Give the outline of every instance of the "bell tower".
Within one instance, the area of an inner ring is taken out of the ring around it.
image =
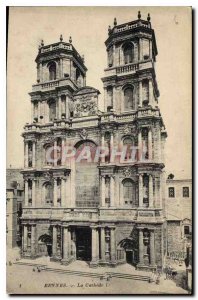
[[[147,19],[148,20],[142,20],[140,11],[138,14],[138,19],[124,24],[118,25],[115,17],[114,21],[114,25],[112,29],[109,25],[108,32],[108,37],[105,42],[107,53],[107,67],[105,70],[105,76],[102,80],[104,85],[104,111],[109,112],[113,111],[117,114],[127,113],[131,111],[135,111],[140,108],[149,106],[154,108],[157,106],[159,93],[156,80],[154,64],[155,64],[157,52],[157,48],[154,31],[151,26],[151,19],[149,13]]]
[[[67,120],[73,116],[73,93],[86,85],[86,73],[87,69],[84,64],[84,57],[78,53],[72,44],[72,38],[70,37],[68,42],[64,42],[61,34],[59,42],[44,46],[43,39],[39,48],[38,53],[35,61],[37,65],[37,83],[33,85],[32,90],[30,94],[32,107],[32,123],[37,123],[44,124],[56,121]]]

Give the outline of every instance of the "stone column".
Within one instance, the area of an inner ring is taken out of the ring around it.
[[[25,149],[24,162],[24,167],[27,168],[28,166],[28,141],[26,141],[24,145],[25,145]]]
[[[152,128],[150,127],[148,131],[148,148],[149,160],[152,160]]]
[[[42,102],[38,101],[38,122],[40,122],[41,108],[41,103]]]
[[[75,160],[73,157],[71,160],[71,166],[70,181],[70,203],[71,207],[75,207],[76,196],[75,195]]]
[[[113,207],[115,206],[115,183],[114,176],[110,176],[110,206]]]
[[[142,131],[140,127],[138,134],[138,157],[140,162],[142,159],[142,149],[143,151],[142,146]]]
[[[142,107],[142,81],[139,81],[139,106]]]
[[[100,239],[101,237],[100,244],[101,242],[100,246],[101,244],[100,250],[101,248],[101,259],[103,263],[105,260],[105,228],[103,227],[101,228],[101,232]]]
[[[32,207],[35,207],[36,201],[36,181],[34,178],[32,181]]]
[[[31,227],[31,255],[34,256],[35,256],[36,252],[36,227],[37,226],[33,225]]]
[[[61,112],[62,114],[61,109],[61,96],[59,96],[58,99],[58,119],[61,119]]]
[[[34,119],[34,103],[35,102],[31,101],[31,123],[33,123]]]
[[[36,164],[36,143],[37,142],[33,141],[32,146],[32,167],[35,168]]]
[[[55,140],[54,143],[54,166],[57,166],[57,140]]]
[[[40,76],[39,75],[40,82],[43,82],[43,72],[42,63],[39,64]]]
[[[141,62],[143,59],[143,45],[141,37],[139,40],[139,56]]]
[[[71,180],[69,176],[68,176],[65,181],[65,196],[66,204],[65,202],[66,207],[71,207],[71,191],[70,193],[71,189],[70,184],[70,180]]]
[[[23,225],[23,252],[26,252],[27,250],[27,225]]]
[[[143,236],[143,229],[139,229],[139,264],[142,265],[144,264],[144,257],[143,254],[144,256],[144,251]]]
[[[104,91],[104,99],[103,97],[104,101],[104,112],[107,112],[107,102],[106,104],[107,98],[107,89],[105,86]]]
[[[25,180],[25,207],[29,206],[28,205],[28,180]]]
[[[63,78],[63,60],[61,57],[60,62],[60,78]]]
[[[96,227],[92,227],[92,259],[90,265],[90,267],[96,267],[98,266],[99,254],[99,242],[98,229]]]
[[[101,144],[102,150],[105,144],[104,137],[104,133],[102,133],[101,138]],[[105,156],[101,157],[101,162],[104,163],[105,163]],[[103,151],[104,151],[104,150],[103,149]]]
[[[120,206],[123,206],[124,205],[123,201],[124,203],[124,195],[123,184],[121,181],[120,186]]]
[[[155,243],[154,230],[150,230],[150,263],[153,267],[155,264]]]
[[[53,245],[52,249],[53,247],[52,251],[53,257],[55,257],[57,253],[57,227],[55,226],[53,226]]]
[[[61,149],[62,147],[61,152],[61,165],[64,166],[65,164],[65,142],[64,138],[62,138],[62,142]]]
[[[101,206],[104,207],[105,207],[105,176],[101,176],[100,179],[101,177]]]
[[[116,247],[115,242],[116,244],[115,237],[115,228],[111,228],[110,231],[110,247],[111,253],[110,251],[111,255],[110,253],[111,261],[111,263],[115,264],[116,262]]]
[[[61,178],[61,206],[65,207],[65,178]]]
[[[153,88],[152,79],[150,79],[149,82],[149,105],[153,106]]]
[[[151,60],[152,58],[152,40],[149,40],[149,54]]]
[[[162,208],[162,187],[161,189],[162,184],[161,179],[161,175],[159,175],[159,194],[158,192],[159,198],[159,207]]]
[[[57,207],[57,178],[54,178],[54,207]]]
[[[69,232],[68,227],[64,227],[63,230],[63,262],[68,262],[70,258],[70,249],[69,236]]]
[[[149,176],[149,207],[153,207],[153,177],[150,173]]]
[[[69,99],[67,95],[65,100],[66,102],[66,119],[69,119],[70,115],[69,114]]]
[[[110,162],[112,162],[112,152],[114,145],[114,139],[113,132],[111,132],[110,139],[110,155],[109,153],[110,157]]]
[[[161,129],[159,125],[158,130],[158,162],[161,162]]]
[[[139,174],[139,207],[142,207],[143,205],[143,175],[141,174]]]
[[[48,101],[45,101],[44,106],[45,116],[44,117],[45,121],[43,122],[48,123],[49,121],[49,106],[47,102]]]

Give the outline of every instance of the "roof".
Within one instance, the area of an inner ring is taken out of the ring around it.
[[[76,91],[75,96],[83,94],[87,94],[94,93],[100,94],[100,91],[97,89],[93,87],[89,86],[84,86],[86,87],[83,87],[77,90],[77,93]]]

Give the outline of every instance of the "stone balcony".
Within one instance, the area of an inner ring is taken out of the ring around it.
[[[128,112],[124,112],[120,114],[115,114],[114,112],[104,113],[100,113],[99,115],[75,118],[66,119],[58,120],[54,120],[54,122],[42,123],[39,122],[35,123],[26,124],[24,128],[26,133],[31,132],[37,133],[48,132],[52,129],[57,130],[63,128],[67,128],[76,129],[86,127],[98,126],[100,121],[101,125],[106,123],[109,124],[110,122],[115,123],[126,123],[134,121],[136,119],[151,117],[161,117],[160,112],[158,108],[153,108],[150,106],[146,106],[148,107],[143,107],[133,111]]]
[[[146,207],[144,208],[138,208],[137,213],[137,221],[140,222],[144,223],[151,222],[162,222],[163,218],[163,213],[161,208],[153,208]]]
[[[149,222],[156,222],[162,220],[162,210],[158,208],[108,208],[104,207],[98,208],[74,208],[52,207],[35,208],[29,207],[24,207],[23,210],[22,220],[29,219],[34,220],[38,219],[45,220],[47,219],[52,220],[56,220],[70,222],[103,222],[116,222],[118,221],[123,222],[144,222],[142,223]]]
[[[32,86],[32,92],[36,92],[40,91],[44,92],[48,91],[53,90],[59,87],[69,86],[73,89],[76,90],[77,87],[70,78],[65,78],[63,79],[59,79],[45,82],[36,84]]]
[[[140,108],[137,110],[132,111],[125,113],[123,113],[119,115],[114,114],[113,112],[111,113],[107,113],[101,116],[101,123],[107,123],[112,122],[123,123],[133,121],[138,118],[151,117],[160,117],[160,113],[158,108],[154,109],[149,106],[144,108]]]
[[[154,68],[154,66],[153,61],[149,59],[149,60],[142,61],[129,64],[126,65],[116,66],[110,68],[106,68],[105,71],[105,76],[120,76],[124,75],[128,73],[132,73],[132,74],[140,70],[151,69],[149,68]]]

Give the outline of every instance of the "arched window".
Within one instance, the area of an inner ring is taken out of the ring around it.
[[[134,104],[133,93],[133,89],[132,87],[128,87],[124,89],[124,109],[125,111],[129,111],[135,109]]]
[[[46,167],[48,165],[53,165],[54,159],[54,149],[53,145],[49,144],[48,144],[44,146],[45,156],[45,163]]]
[[[111,67],[113,66],[113,47],[110,47],[108,51],[108,66]]]
[[[49,67],[49,80],[55,80],[56,78],[56,65],[54,62],[50,64]]]
[[[125,179],[123,182],[123,188],[124,204],[127,205],[134,206],[135,204],[135,186],[134,182],[130,179]]]
[[[124,64],[128,64],[133,62],[134,58],[134,48],[133,44],[129,44],[131,43],[124,45],[123,49],[124,63]]]
[[[62,142],[61,138],[58,138],[57,141],[57,165],[61,165],[61,161],[62,151]]]
[[[111,177],[107,176],[105,178],[105,204],[108,206],[110,206],[110,178]]]
[[[75,161],[75,165],[72,170],[72,172],[75,172],[76,199],[76,207],[98,207],[99,203],[99,176],[98,163],[95,159],[95,155],[97,150],[97,145],[93,142],[88,140],[84,141],[85,140],[78,142],[75,146],[76,150]]]
[[[108,88],[107,86],[107,112],[110,112],[113,107],[113,89],[110,85]]]
[[[56,117],[56,104],[55,100],[50,100],[49,103],[49,120],[53,122]]]
[[[142,141],[143,145],[142,152],[142,157],[143,159],[147,159],[149,158],[148,147],[148,128],[143,128],[142,131]]]
[[[33,145],[31,141],[29,141],[28,144],[28,167],[32,167],[32,149]]]
[[[61,206],[61,199],[62,201],[61,196],[61,180],[59,177],[57,180],[57,205],[60,206]]]
[[[53,203],[53,187],[51,183],[49,182],[47,182],[44,187],[45,189],[45,204],[50,205],[54,204]]]
[[[149,176],[146,174],[144,174],[143,179],[143,205],[146,207],[150,206],[149,205]]]
[[[125,155],[125,160],[130,160],[132,157],[132,149],[133,151],[132,146],[134,145],[133,141],[131,137],[125,137],[123,140],[123,145],[125,148],[125,152],[126,150]]]
[[[76,85],[77,83],[78,87],[82,87],[83,85],[83,77],[80,71],[78,70],[80,69],[76,69]]]
[[[32,204],[32,181],[30,180],[28,180],[28,205],[31,206]]]
[[[34,107],[33,105],[34,109],[33,113],[34,115],[34,120],[38,122],[38,101],[35,101],[34,103]]]
[[[111,133],[109,132],[105,132],[104,138],[105,142],[105,147],[109,148],[108,149],[108,152],[106,152],[105,157],[105,162],[110,162],[110,149],[111,151],[110,147],[110,143]]]

